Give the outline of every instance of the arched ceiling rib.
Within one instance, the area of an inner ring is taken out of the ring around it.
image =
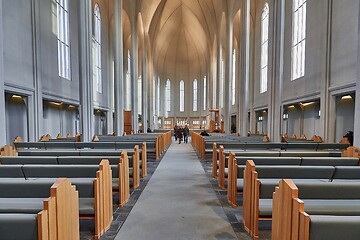
[[[233,19],[240,6],[239,0],[124,0],[124,8],[128,15],[134,14],[134,10],[140,11],[141,15],[143,30],[149,38],[153,59],[153,64],[155,72],[164,78],[191,80],[206,74],[206,70],[211,58],[215,36],[223,35],[221,29],[224,13],[228,8]],[[130,31],[126,29],[127,37],[124,32],[125,39],[130,39]],[[132,22],[131,18],[126,20]]]

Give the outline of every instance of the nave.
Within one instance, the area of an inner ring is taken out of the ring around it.
[[[117,240],[134,239],[145,239],[149,240],[168,239],[237,239],[235,234],[221,205],[203,169],[199,160],[190,143],[188,144],[179,144],[174,141],[165,154],[159,165],[124,223],[115,239]]]

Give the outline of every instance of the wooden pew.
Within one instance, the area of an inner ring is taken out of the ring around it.
[[[112,171],[108,160],[102,160],[98,167],[89,165],[0,165],[1,178],[14,178],[25,179],[29,181],[50,181],[60,177],[69,177],[75,186],[76,185],[79,192],[80,212],[80,218],[94,218],[95,222],[95,236],[97,240],[105,231],[109,229],[112,219],[113,204],[112,201]],[[119,185],[125,180],[119,178]],[[93,204],[93,209],[89,209],[90,204]],[[125,171],[122,166],[120,170]],[[123,191],[127,191],[125,187]],[[120,191],[121,195],[124,192]]]
[[[358,239],[360,235],[360,231],[357,227],[360,223],[360,182],[343,182],[339,183],[325,182],[320,183],[316,182],[297,182],[296,184],[290,179],[284,179],[280,181],[273,194],[272,208],[272,239],[276,240],[289,239],[297,239],[301,240],[310,239],[325,239],[330,240],[341,239],[346,236],[346,239],[353,240]]]
[[[43,184],[44,187],[51,186],[48,191],[46,191],[49,197],[43,201],[43,209],[36,214],[32,213],[34,206],[29,209],[23,208],[13,213],[7,211],[6,213],[0,213],[0,225],[1,239],[8,239],[21,240],[25,239],[38,240],[44,240],[53,239],[57,240],[64,239],[72,239],[77,240],[80,238],[79,229],[79,220],[78,193],[75,188],[75,187],[71,185],[70,179],[60,178],[53,184],[50,182]],[[9,181],[5,184],[12,184],[8,187],[14,186],[15,188],[9,196],[14,197],[16,196],[16,191],[23,196],[19,199],[25,202],[28,200],[21,188],[29,188],[34,182],[22,180],[23,182],[10,183]],[[36,196],[37,192],[35,189],[39,190],[38,183],[35,183],[34,190],[31,194]],[[42,195],[47,194],[40,191],[39,194]],[[37,232],[33,230],[37,225]]]

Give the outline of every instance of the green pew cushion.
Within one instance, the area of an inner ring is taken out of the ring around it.
[[[12,240],[38,240],[37,214],[0,214],[0,227],[1,239]]]
[[[341,239],[352,240],[356,240],[360,239],[360,216],[339,216],[317,215],[310,215],[310,229],[309,240],[337,240]]]
[[[24,178],[24,175],[22,171],[22,165],[0,165],[0,178]]]
[[[4,156],[0,158],[0,162],[3,164],[9,165],[12,164],[58,164],[57,157],[55,156],[10,156],[4,157]]]
[[[45,198],[0,198],[0,214],[5,213],[23,213],[36,214],[43,210],[43,202]]]

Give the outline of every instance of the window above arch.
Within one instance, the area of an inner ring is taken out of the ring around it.
[[[194,79],[193,82],[193,110],[195,113],[198,109],[198,84],[197,79]]]
[[[184,112],[185,98],[185,90],[184,81],[182,80],[180,80],[180,105],[179,103],[180,107],[180,112]]]
[[[94,54],[93,58],[94,62],[93,61],[94,80],[97,92],[102,93],[102,78],[101,57],[101,17],[99,5],[96,3],[94,7],[94,33],[93,44]]]
[[[166,103],[166,111],[170,112],[171,110],[171,81],[168,79],[166,82],[166,90],[165,88],[166,94],[166,101],[165,99]]]
[[[58,64],[58,72],[59,76],[66,79],[71,80],[70,57],[70,43],[69,20],[69,7],[68,0],[56,0],[57,12],[57,30]]]
[[[294,80],[304,76],[305,74],[305,58],[306,36],[306,0],[293,0],[293,11],[292,22],[293,20],[292,29],[292,59],[291,68],[291,80]]]
[[[260,80],[260,93],[263,93],[267,91],[268,79],[268,45],[269,25],[269,8],[268,3],[265,3],[264,8],[262,13],[261,28],[261,59]]]

